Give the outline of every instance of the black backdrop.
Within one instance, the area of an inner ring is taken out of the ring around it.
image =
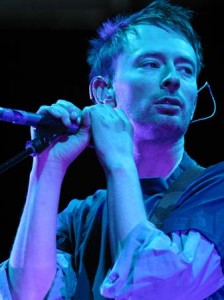
[[[82,107],[91,104],[88,95],[88,69],[85,59],[88,38],[95,33],[91,30],[78,29],[56,30],[48,30],[5,28],[0,31],[0,107],[19,109],[34,113],[41,104],[49,104],[60,98],[73,101]],[[186,147],[190,154],[204,166],[223,160],[224,154],[223,138],[224,134],[223,74],[224,66],[223,58],[224,48],[222,41],[222,16],[220,16],[220,7],[209,5],[206,9],[199,11],[199,15],[196,19],[195,26],[201,35],[204,46],[205,60],[206,67],[200,79],[201,84],[208,80],[212,88],[217,104],[217,113],[212,119],[202,122],[192,124],[186,138]],[[29,155],[28,157],[9,169],[1,173],[0,222],[0,262],[8,257],[25,200],[30,167],[32,159]],[[83,198],[97,188],[105,186],[104,177],[93,150],[88,148],[70,168],[66,176],[63,186],[60,211],[72,197]],[[4,164],[9,159],[25,150],[25,145],[29,138],[29,128],[24,126],[0,121],[0,132],[1,148],[0,163]],[[211,113],[212,108],[211,101],[208,91],[204,90],[199,97],[200,116]]]

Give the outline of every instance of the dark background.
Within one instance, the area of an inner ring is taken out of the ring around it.
[[[88,95],[88,68],[85,60],[88,39],[95,34],[95,30],[102,21],[118,12],[138,10],[150,1],[95,1],[91,0],[73,1],[42,1],[38,0],[26,1],[18,1],[8,0],[1,1],[0,16],[0,107],[16,109],[35,112],[41,104],[50,104],[60,98],[72,101],[81,107],[91,104]],[[214,1],[180,0],[171,2],[181,4],[195,10],[196,14],[194,21],[194,25],[202,39],[204,47],[205,67],[200,79],[201,86],[206,80],[210,83],[217,105],[217,112],[212,119],[191,125],[186,140],[186,147],[190,155],[204,166],[223,160],[224,147],[222,141],[224,134],[223,74],[224,66],[223,56],[224,50],[223,41],[223,17],[221,5]],[[9,255],[26,196],[28,178],[32,160],[31,155],[17,164],[1,173],[0,222],[0,261],[6,259]],[[60,211],[72,197],[83,198],[97,189],[105,186],[104,177],[93,150],[88,148],[70,168],[63,183]],[[5,122],[0,122],[1,153],[0,158],[1,168],[8,160],[25,151],[26,142],[30,139],[29,132],[29,127]],[[213,108],[207,88],[199,96],[200,117],[210,114]]]

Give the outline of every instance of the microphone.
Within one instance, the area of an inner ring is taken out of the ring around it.
[[[65,127],[61,121],[62,120],[58,120],[49,115],[43,115],[35,113],[27,112],[22,110],[12,109],[0,107],[0,121],[10,122],[14,124],[25,125],[35,127],[35,128],[40,127],[44,127],[49,129],[50,130],[56,131],[56,133],[63,134],[74,134],[78,131],[79,127],[77,124],[72,124],[69,128]]]

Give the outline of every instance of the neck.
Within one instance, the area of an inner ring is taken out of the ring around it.
[[[165,178],[169,176],[181,161],[184,151],[184,141],[182,140],[174,144],[170,145],[166,144],[162,145],[156,145],[153,143],[148,142],[143,145],[136,145],[135,150],[135,159],[138,170],[139,176],[140,178],[151,177],[160,177]]]

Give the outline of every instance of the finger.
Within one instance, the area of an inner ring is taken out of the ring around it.
[[[64,108],[69,112],[73,112],[71,111],[75,110],[79,108],[72,103],[72,102],[62,99],[58,99],[56,103],[58,105]]]
[[[79,123],[79,119],[81,114],[81,110],[76,106],[70,102],[61,99],[49,106],[45,105],[41,106],[37,112],[43,114],[49,114],[55,118],[60,119],[65,126],[70,126],[72,122],[77,124]]]
[[[83,111],[82,109],[81,118],[81,124],[83,128],[90,128],[91,124],[91,118],[90,114],[91,110],[94,106],[94,105],[92,106],[88,106],[84,107]]]
[[[81,109],[80,109],[71,102],[63,99],[58,99],[56,103],[57,106],[55,106],[57,110],[58,108],[59,110],[59,106],[65,109],[68,113],[68,115],[65,114],[64,116],[65,120],[63,119],[64,122],[69,122],[67,118],[67,115],[72,123],[74,121],[79,124],[80,123],[81,115]],[[60,113],[60,110],[57,112]]]

